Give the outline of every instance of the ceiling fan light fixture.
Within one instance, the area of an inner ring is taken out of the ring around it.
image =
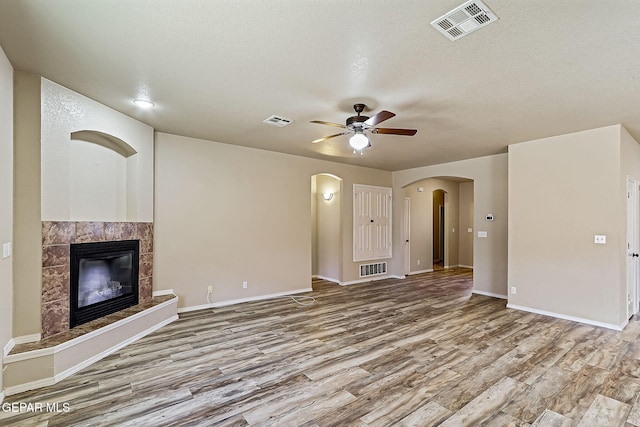
[[[350,137],[349,142],[350,146],[354,149],[357,150],[361,150],[365,148],[369,145],[369,140],[367,136],[360,132],[356,132],[353,136]]]

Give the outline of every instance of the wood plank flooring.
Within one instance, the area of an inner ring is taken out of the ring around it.
[[[392,279],[344,287],[323,281],[313,281],[315,304],[303,307],[286,298],[243,304],[182,314],[179,320],[53,386],[5,398],[5,403],[59,403],[60,412],[35,411],[18,414],[0,411],[0,425],[39,426],[367,426],[586,426],[591,427],[640,426],[640,322],[636,318],[621,332],[504,308],[506,301],[472,294],[472,270],[459,268],[412,276],[403,280]]]

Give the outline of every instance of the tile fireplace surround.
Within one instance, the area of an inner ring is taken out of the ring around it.
[[[153,242],[153,223],[145,222],[55,222],[47,221],[42,223],[42,283],[41,306],[42,339],[69,330],[70,259],[70,244],[75,243],[84,243],[129,240],[140,240],[139,277],[139,303],[152,300]]]

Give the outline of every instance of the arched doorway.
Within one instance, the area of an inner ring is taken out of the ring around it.
[[[473,231],[474,207],[473,198],[474,182],[470,179],[454,177],[434,177],[417,181],[404,187],[403,221],[404,265],[405,274],[415,274],[429,272],[439,268],[460,267],[473,267]]]
[[[312,246],[312,277],[339,283],[342,277],[342,179],[334,175],[321,173],[311,177]]]

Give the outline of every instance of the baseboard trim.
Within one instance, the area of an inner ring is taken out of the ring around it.
[[[392,278],[396,278],[394,276],[388,275],[377,275],[375,276],[371,276],[356,280],[344,282],[339,282],[337,283],[341,286],[347,286],[351,285],[364,283],[381,280]]]
[[[11,338],[5,345],[3,349],[3,358],[6,359],[8,355],[15,346],[15,345],[27,343],[36,342],[41,339],[41,333],[36,333],[38,334],[33,334],[15,337]]]
[[[502,299],[507,300],[508,298],[508,296],[506,295],[493,293],[484,291],[476,290],[472,290],[473,295],[474,294],[477,294],[490,297]]]
[[[398,279],[404,279],[407,277],[404,275],[390,275],[389,278]]]
[[[88,359],[54,376],[54,380],[56,383],[74,374],[84,368],[90,365],[136,341],[157,330],[169,324],[178,319],[177,314],[159,323],[154,325],[139,333]]]
[[[229,300],[194,306],[178,308],[178,313],[183,313],[207,309],[223,307],[248,302],[252,302],[271,299],[288,296],[294,294],[309,292],[312,292],[312,288],[304,288],[278,293],[233,300]]]
[[[418,274],[429,273],[435,271],[432,269],[426,269],[424,270],[412,271],[407,274],[408,275],[413,275]]]
[[[3,358],[7,359],[6,358],[11,351],[15,346],[15,345],[27,343],[36,342],[41,339],[41,333],[36,333],[38,334],[33,334],[15,337],[11,338],[5,345],[3,348]]]
[[[340,280],[324,276],[318,275],[316,275],[312,277],[314,278],[329,281],[335,283],[340,283]]]
[[[462,265],[458,265],[458,267],[465,268],[473,269],[473,266],[464,265],[460,264]]]
[[[507,304],[506,307],[512,309],[533,313],[575,322],[601,327],[618,331],[622,331],[628,322],[628,321],[622,323],[622,325],[618,325],[601,322],[588,319],[565,315],[557,313],[532,308],[513,304]]]
[[[14,338],[11,338],[5,345],[3,348],[3,358],[7,358],[6,357],[16,344]]]
[[[33,334],[15,337],[13,339],[16,345],[19,344],[27,343],[36,342],[41,340],[41,333],[35,333],[37,334]]]
[[[14,386],[7,387],[5,390],[6,396],[9,396],[27,391],[56,384],[81,370],[119,350],[124,347],[165,326],[178,319],[177,315],[152,326],[141,332],[84,361],[52,377],[45,378],[35,381]],[[33,354],[36,351],[28,353]]]
[[[171,295],[175,295],[173,289],[168,289],[166,290],[161,290],[153,291],[152,295],[153,297],[160,296]]]
[[[148,309],[112,323],[101,328],[55,346],[6,356],[3,363],[13,363],[38,357],[51,355],[90,340],[134,321],[149,314],[175,303],[175,299],[171,299]]]

